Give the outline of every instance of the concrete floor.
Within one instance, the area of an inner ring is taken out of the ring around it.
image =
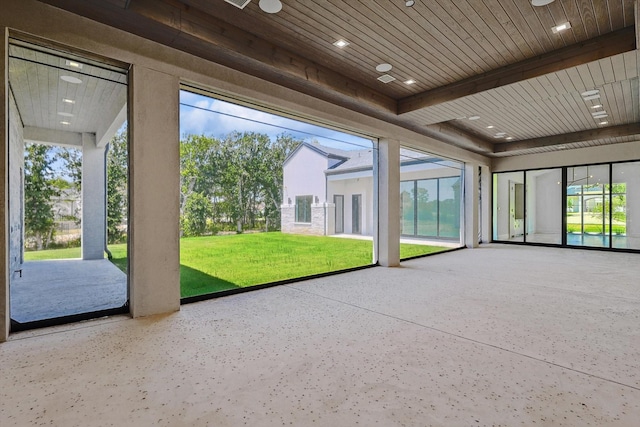
[[[111,426],[373,426],[638,426],[640,418],[640,266],[638,255],[564,249],[500,245],[487,245],[479,249],[458,251],[406,262],[403,267],[370,269],[183,306],[179,313],[133,320],[122,316],[12,335],[10,342],[0,344],[0,410],[2,425]]]
[[[108,260],[66,260],[28,261],[23,264],[22,278],[15,274],[10,283],[11,306],[11,318],[21,323],[121,307],[127,300],[127,276]]]

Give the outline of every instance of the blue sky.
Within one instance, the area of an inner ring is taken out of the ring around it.
[[[180,135],[189,134],[203,134],[215,137],[220,137],[234,131],[249,131],[267,134],[272,138],[283,133],[287,133],[299,138],[309,141],[314,139],[324,145],[345,150],[354,150],[372,147],[371,140],[360,137],[268,113],[185,91],[180,92]]]

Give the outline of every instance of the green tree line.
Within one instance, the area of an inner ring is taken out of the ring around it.
[[[223,230],[234,230],[240,233],[247,229],[278,230],[280,226],[280,206],[282,202],[282,169],[284,161],[289,154],[301,141],[287,134],[278,135],[273,141],[268,135],[254,132],[233,132],[219,139],[211,136],[189,134],[184,136],[180,144],[181,174],[181,231],[183,236],[193,236],[216,233]]]

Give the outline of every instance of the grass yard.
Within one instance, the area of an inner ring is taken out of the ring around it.
[[[372,263],[372,242],[368,240],[347,239],[322,236],[308,236],[284,234],[276,232],[204,237],[182,238],[180,242],[180,266],[181,296],[185,297],[206,294],[234,288],[243,287],[368,265]],[[80,258],[80,248],[33,252],[25,252],[25,260],[72,258]],[[449,248],[411,244],[401,244],[401,258],[405,258],[443,251]],[[114,256],[112,262],[126,272],[126,244],[108,246]]]

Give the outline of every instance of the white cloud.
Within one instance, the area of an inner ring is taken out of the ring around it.
[[[215,137],[220,137],[235,131],[264,133],[273,138],[282,133],[286,133],[302,139],[310,140],[315,139],[326,145],[344,149],[358,149],[362,146],[370,147],[371,143],[365,139],[333,130],[271,114],[234,104],[214,99],[188,92],[182,91],[180,95],[181,102],[180,111],[180,118],[181,136],[186,133],[211,135]]]

